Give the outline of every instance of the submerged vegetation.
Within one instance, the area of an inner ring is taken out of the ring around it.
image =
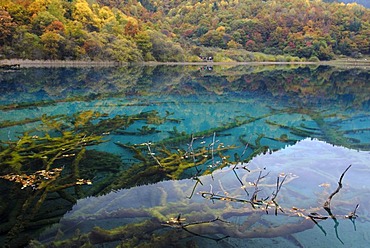
[[[263,211],[274,208],[275,216],[279,212],[284,215],[304,217],[304,221],[288,225],[275,230],[269,230],[267,237],[278,236],[311,228],[320,220],[337,217],[331,214],[330,202],[335,193],[330,196],[326,205],[329,217],[310,212],[305,214],[299,209],[283,210],[275,200],[284,182],[290,182],[286,175],[277,179],[276,189],[270,198],[258,198],[259,181],[268,176],[260,171],[258,178],[253,184],[254,192],[249,193],[244,181],[239,178],[237,171],[241,169],[247,173],[249,172],[248,163],[253,157],[274,149],[261,143],[261,139],[274,140],[283,144],[293,141],[286,138],[293,136],[298,140],[307,137],[316,137],[333,141],[340,145],[357,148],[343,136],[346,132],[323,131],[328,129],[323,123],[324,118],[312,113],[312,120],[317,120],[318,129],[311,129],[304,126],[298,127],[280,125],[265,119],[295,109],[282,109],[257,118],[245,117],[245,121],[235,120],[233,124],[225,125],[190,135],[185,134],[153,143],[131,144],[115,143],[120,147],[130,150],[137,161],[132,163],[129,168],[123,169],[124,164],[119,159],[113,162],[111,154],[86,149],[87,146],[92,146],[104,141],[103,137],[94,133],[101,134],[104,130],[113,133],[118,130],[125,129],[137,122],[143,121],[149,124],[160,125],[167,121],[174,121],[167,116],[161,117],[155,112],[144,112],[136,115],[118,116],[109,118],[105,115],[87,111],[75,114],[70,118],[66,116],[57,122],[44,117],[43,122],[47,130],[57,132],[52,136],[46,132],[43,137],[26,133],[16,141],[2,142],[0,155],[2,174],[1,178],[17,184],[3,184],[13,194],[20,194],[17,203],[2,201],[2,217],[9,220],[1,225],[1,233],[7,233],[6,244],[16,247],[27,241],[22,234],[58,221],[59,215],[44,218],[42,214],[55,199],[51,196],[56,193],[65,201],[63,209],[67,210],[79,198],[90,195],[105,194],[115,190],[171,179],[193,178],[196,182],[189,197],[193,197],[198,185],[203,185],[201,177],[213,175],[214,171],[227,167],[232,169],[245,192],[251,199],[246,199],[210,192],[199,192],[201,196],[212,201],[224,201],[252,205],[252,215],[257,219],[249,219],[245,228],[261,218]],[[78,243],[88,245],[109,242],[126,237],[131,245],[139,244],[135,237],[135,232],[126,235],[131,228],[137,228],[150,233],[163,228],[163,225],[183,229],[186,233],[170,232],[179,241],[189,236],[202,232],[198,225],[207,225],[207,234],[198,234],[202,237],[221,232],[226,237],[265,237],[266,230],[244,232],[241,236],[230,231],[230,223],[217,218],[217,216],[239,215],[238,210],[226,211],[219,209],[220,213],[212,219],[186,223],[182,216],[165,222],[164,216],[133,225],[127,225],[110,231],[96,228],[89,234],[81,236],[77,241],[74,237],[70,241],[54,242],[55,246]],[[264,119],[267,125],[273,125],[289,132],[278,139],[259,134],[254,142],[247,141],[241,136],[243,152],[229,156],[237,147],[233,145],[226,145],[219,141],[226,130]],[[170,236],[166,234],[156,241],[151,238],[145,242],[163,243]],[[142,135],[152,134],[151,130],[145,124],[139,133]],[[152,212],[134,212],[130,213],[152,217]],[[356,210],[346,218],[354,220],[356,216]],[[361,149],[370,149],[370,145],[362,143]],[[187,211],[191,209],[198,206],[189,205]],[[10,210],[13,204],[20,206]],[[343,174],[339,183],[341,189]],[[116,135],[123,135],[118,131]],[[306,219],[312,219],[312,223]],[[311,116],[306,112],[307,117]],[[186,144],[185,149],[181,148]]]
[[[194,67],[175,67],[169,68],[159,67],[130,67],[114,70],[106,68],[93,77],[94,83],[88,81],[95,69],[45,71],[36,68],[4,73],[5,78],[1,110],[4,115],[20,113],[14,120],[3,120],[0,125],[3,134],[0,146],[0,243],[12,247],[22,247],[52,224],[60,222],[61,218],[80,199],[88,200],[90,196],[108,196],[113,192],[117,192],[111,204],[120,199],[130,202],[130,194],[142,194],[155,204],[149,207],[141,206],[110,211],[110,204],[98,211],[72,215],[63,225],[75,227],[84,222],[107,218],[123,218],[130,221],[110,230],[98,224],[86,233],[76,232],[75,236],[64,235],[63,230],[51,231],[43,243],[33,240],[30,247],[55,246],[87,246],[112,243],[130,247],[149,244],[160,246],[165,243],[182,244],[191,236],[225,243],[226,238],[255,238],[286,237],[292,242],[298,242],[291,235],[317,226],[324,234],[326,229],[319,224],[326,219],[333,220],[337,232],[338,220],[347,219],[355,223],[360,202],[347,199],[334,205],[339,190],[350,186],[343,184],[345,174],[351,172],[350,167],[342,171],[337,190],[317,196],[318,207],[299,208],[282,192],[298,179],[296,175],[283,172],[276,177],[269,174],[268,167],[251,168],[250,162],[259,155],[271,153],[305,138],[315,138],[339,146],[365,151],[370,151],[370,141],[362,135],[370,132],[369,123],[370,119],[365,110],[369,107],[368,87],[363,87],[370,75],[358,69],[351,70],[326,67],[311,68],[298,66],[292,69],[285,67],[268,69],[232,67],[220,68],[207,72]],[[268,216],[290,216],[293,222],[271,227]],[[47,92],[45,100],[23,102],[26,99],[33,99],[33,92],[39,93]],[[87,90],[74,95],[75,80],[85,86]],[[35,78],[42,74],[49,75],[46,79],[27,84],[26,78]],[[17,93],[22,102],[12,102],[7,99]],[[45,113],[44,109],[61,108],[60,112]],[[64,72],[71,76],[60,84],[57,78],[63,78]],[[239,109],[230,109],[234,102],[243,106]],[[198,118],[201,125],[196,122],[189,123],[188,118]],[[251,110],[259,101],[263,101],[262,107]],[[139,188],[147,186],[151,191],[147,194]],[[211,113],[199,109],[210,105]],[[170,184],[171,192],[162,185],[166,182]],[[232,218],[243,218],[238,225]],[[259,98],[253,98],[251,93],[260,93]],[[177,102],[171,96],[181,94]],[[221,103],[228,106],[225,115]],[[92,206],[82,205],[82,212]],[[233,179],[229,182],[223,172]],[[61,90],[50,90],[57,85]],[[338,180],[338,174],[330,175]],[[187,109],[186,104],[196,107]],[[21,93],[19,82],[23,83]],[[146,232],[145,237],[137,237]],[[342,242],[339,233],[337,239]]]
[[[234,197],[232,192],[224,192],[228,195],[222,195],[212,192],[200,192],[202,197],[213,202],[211,212],[208,205],[196,202],[187,203],[185,198],[182,203],[175,204],[170,201],[166,191],[162,188],[156,195],[161,205],[149,209],[141,208],[120,209],[115,211],[72,216],[65,225],[74,225],[82,220],[105,218],[121,218],[130,219],[140,216],[144,220],[108,230],[100,227],[95,227],[87,234],[76,233],[72,238],[65,240],[57,239],[48,244],[56,247],[75,246],[88,246],[118,242],[118,246],[129,247],[139,247],[149,245],[153,247],[162,247],[170,242],[176,246],[190,246],[189,238],[193,237],[216,241],[221,244],[227,244],[227,238],[265,238],[284,237],[295,245],[302,245],[291,235],[317,226],[326,236],[326,230],[319,224],[323,221],[330,219],[334,220],[336,237],[338,241],[344,244],[338,232],[339,220],[344,219],[350,220],[356,230],[356,223],[358,204],[346,215],[334,215],[330,206],[332,199],[341,189],[344,176],[351,166],[348,166],[339,178],[338,187],[329,197],[321,207],[312,207],[308,210],[295,207],[283,208],[278,204],[278,194],[287,180],[287,176],[283,177],[280,182],[277,178],[276,188],[269,197],[262,199],[257,196],[261,190],[259,184],[268,174],[262,175],[262,170],[253,184],[254,192],[249,194],[246,190],[244,196]],[[267,219],[262,218],[269,215],[269,209],[274,209],[274,215],[286,216],[292,218],[295,222],[282,223],[277,226],[266,226]],[[242,218],[243,222],[238,224],[227,220],[235,217]],[[32,241],[30,247],[45,247],[44,245],[36,241]],[[187,190],[178,185],[177,193],[182,197],[181,190]],[[232,170],[239,179],[236,173],[238,169],[235,165]],[[327,214],[320,214],[324,208]],[[119,193],[116,197],[122,197]]]
[[[58,220],[57,216],[50,219],[37,219],[35,215],[50,199],[47,195],[57,192],[62,199],[75,204],[77,198],[85,196],[87,192],[81,191],[80,185],[87,184],[95,188],[95,181],[92,185],[91,179],[80,179],[78,175],[85,175],[96,176],[97,174],[86,173],[94,168],[94,164],[87,163],[85,168],[79,164],[96,152],[91,151],[88,156],[85,149],[80,147],[93,145],[99,138],[76,136],[72,143],[69,136],[64,135],[58,138],[58,145],[54,144],[56,140],[46,134],[45,139],[34,137],[26,142],[28,136],[22,136],[16,145],[9,143],[4,146],[1,154],[2,164],[7,167],[3,171],[10,170],[14,172],[0,177],[23,185],[11,189],[14,193],[20,190],[27,190],[30,195],[18,201],[23,201],[21,209],[15,210],[19,213],[12,213],[23,217],[13,223],[9,222],[2,225],[2,231],[8,232],[7,239],[7,244],[14,246],[20,245],[23,239],[19,235],[26,229],[47,225]],[[195,168],[194,178],[201,184],[200,176],[210,174],[215,170],[227,166],[231,167],[243,188],[244,185],[235,171],[241,168],[248,172],[247,164],[250,158],[240,161],[246,151],[233,162],[222,154],[223,150],[233,149],[233,147],[223,148],[223,144],[219,143],[216,148],[216,134],[214,133],[212,143],[208,145],[208,150],[204,147],[197,148],[193,147],[194,141],[200,137],[193,136],[185,151],[178,149],[174,152],[163,147],[158,153],[154,153],[150,143],[142,144],[140,149],[129,145],[121,145],[135,151],[135,156],[142,163],[136,163],[129,168],[112,177],[113,176],[106,175],[110,182],[101,179],[96,181],[96,185],[99,191],[94,191],[99,194],[107,193],[112,190],[161,181],[167,178],[179,179],[187,169]],[[262,209],[275,208],[275,216],[279,209],[284,215],[293,214],[302,217],[308,216],[318,225],[316,221],[329,218],[311,212],[307,216],[300,210],[292,208],[291,213],[283,210],[275,200],[287,176],[280,181],[278,176],[275,190],[270,199],[259,199],[257,195],[259,191],[259,182],[269,174],[262,175],[260,170],[259,176],[254,184],[254,193],[250,194],[245,191],[251,198],[246,200],[218,194],[211,192],[200,192],[201,196],[212,201],[218,201],[237,202],[251,205],[253,209]],[[197,229],[198,225],[209,224],[215,225],[219,220],[225,231],[221,231],[220,226],[215,226],[215,230],[208,228],[207,235],[220,232],[224,233],[225,237],[239,235],[230,232],[230,226],[224,226],[228,223],[219,219],[198,221],[193,223],[185,223],[185,218],[178,217],[162,224],[164,216],[132,226],[138,228],[142,224],[141,231],[152,232],[163,227],[163,225],[183,229],[188,233],[171,233],[179,241],[190,235],[201,233],[201,229]],[[132,225],[126,225],[123,227],[108,231],[96,227],[88,236],[81,236],[78,240],[62,241],[60,245],[80,243],[85,245],[109,242],[123,238]],[[269,230],[269,236],[281,236],[288,233],[296,228],[294,232],[308,228],[313,228],[311,224],[300,222],[284,229]],[[258,154],[260,149],[260,140],[263,136],[259,136],[254,145],[247,143],[245,149],[250,148],[254,150],[251,154]],[[264,237],[265,229],[257,232],[252,230],[243,234],[243,237]],[[36,171],[32,174],[14,174],[20,171],[30,171],[40,167],[45,169]],[[330,202],[336,191],[328,199],[325,206],[330,214]],[[61,163],[57,159],[70,166],[63,169],[54,166]],[[139,244],[132,231],[133,239],[129,241],[130,245]],[[87,114],[82,112],[80,115],[75,115],[75,119],[80,119]],[[257,212],[254,221],[258,221],[262,214]],[[355,211],[347,218],[355,219],[356,215]],[[338,192],[342,185],[343,174],[340,178]],[[229,212],[222,212],[221,216],[226,216]],[[150,217],[151,213],[140,213],[146,215]],[[74,192],[68,191],[69,188],[74,188]],[[248,219],[249,226],[253,220]],[[209,167],[204,167],[209,161]],[[155,243],[160,241],[148,240]],[[120,123],[125,126],[126,121]],[[109,170],[105,167],[100,170]],[[160,239],[164,239],[169,236],[164,236]],[[39,139],[40,143],[33,141]],[[334,220],[338,217],[331,216]],[[106,119],[104,123],[110,123]],[[17,166],[21,163],[25,166]],[[117,122],[113,119],[113,124]],[[58,242],[53,244],[58,246]],[[197,185],[195,184],[193,192]],[[104,156],[112,156],[108,154]]]

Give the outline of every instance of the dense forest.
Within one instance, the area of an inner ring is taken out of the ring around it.
[[[0,0],[0,59],[14,58],[27,59],[95,60],[134,61],[200,61],[199,55],[212,55],[215,61],[259,61],[263,60],[276,61],[310,60],[310,61],[327,60],[343,56],[358,58],[370,55],[370,10],[359,4],[353,3],[346,4],[328,0],[199,0],[81,0]]]

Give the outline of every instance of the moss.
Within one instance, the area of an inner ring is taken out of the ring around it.
[[[209,137],[213,135],[215,133],[217,133],[217,135],[221,135],[220,133],[246,124],[251,123],[259,119],[265,118],[267,116],[253,117],[249,117],[247,116],[244,120],[240,120],[240,118],[235,118],[233,122],[226,123],[218,127],[208,129],[204,131],[197,132],[192,134],[187,134],[183,132],[182,132],[180,136],[172,137],[165,139],[162,140],[153,144],[155,146],[164,146],[168,145],[177,146],[189,141],[193,137]],[[172,134],[174,134],[178,133],[176,128]]]
[[[160,228],[162,224],[158,220],[154,219],[150,219],[139,223],[130,224],[109,230],[103,229],[99,227],[94,228],[89,235],[89,239],[92,244],[97,244],[104,243],[121,239],[135,238],[134,239],[135,242],[136,237],[142,237],[146,233],[151,232]]]
[[[18,172],[33,172],[41,167],[45,169],[51,169],[63,164],[65,165],[62,175],[57,179],[41,183],[39,189],[43,191],[37,195],[28,188],[27,192],[31,194],[23,197],[18,203],[18,211],[11,213],[14,221],[1,226],[0,230],[11,231],[14,237],[24,229],[33,225],[35,211],[44,212],[46,208],[42,210],[48,200],[47,195],[57,192],[67,205],[75,203],[77,199],[89,195],[109,193],[112,189],[128,188],[139,185],[153,183],[170,179],[180,179],[186,177],[185,172],[192,168],[213,163],[211,156],[224,158],[215,168],[221,168],[232,164],[227,156],[223,156],[223,152],[235,148],[235,146],[223,148],[214,146],[214,153],[210,154],[210,150],[205,147],[194,148],[193,155],[179,148],[179,144],[187,142],[194,137],[211,136],[216,133],[220,136],[226,131],[267,117],[278,112],[297,112],[297,109],[285,109],[256,117],[242,116],[217,127],[195,133],[192,135],[180,132],[174,127],[170,134],[170,138],[151,144],[155,150],[155,155],[149,155],[147,146],[123,144],[116,144],[135,153],[134,157],[139,160],[129,168],[122,172],[124,165],[119,156],[94,150],[88,150],[84,147],[101,143],[103,138],[99,134],[106,132],[125,132],[126,128],[138,121],[147,123],[136,134],[145,135],[157,132],[156,128],[148,125],[159,125],[165,122],[179,120],[167,118],[172,114],[168,113],[163,117],[156,111],[150,111],[132,115],[121,115],[110,118],[104,114],[88,111],[77,114],[71,117],[61,116],[57,118],[42,116],[41,121],[51,130],[57,132],[40,137],[27,133],[17,142],[8,142],[1,144],[0,155],[1,166],[3,171]],[[160,207],[151,209],[147,216],[154,217],[156,221],[143,222],[133,225],[129,225],[111,230],[96,229],[88,235],[80,235],[81,239],[76,239],[63,242],[55,242],[54,246],[65,246],[77,244],[88,247],[95,243],[107,242],[127,237],[127,244],[134,245],[146,245],[151,242],[159,244],[175,237],[180,237],[184,234],[158,236],[150,230],[159,231],[162,227],[158,221],[165,221],[168,216],[174,216],[180,212],[192,211],[190,216],[200,219],[206,216],[205,205],[186,205],[174,207],[167,203],[167,196],[165,190],[158,195],[150,196],[159,199]],[[306,115],[311,117],[317,123],[319,128],[309,128],[303,125],[297,127],[266,121],[266,123],[288,131],[275,140],[285,143],[291,142],[290,135],[321,137],[327,137],[331,141],[348,146],[348,141],[337,128],[325,120],[326,116],[320,116],[313,112],[305,111]],[[248,162],[255,156],[268,151],[269,147],[263,145],[262,139],[269,138],[260,133],[254,142],[247,143],[241,135],[240,141],[252,151],[243,162]],[[82,176],[91,179],[95,178],[99,175],[92,186],[76,186],[74,181]],[[53,218],[38,216],[35,226],[39,227],[58,220],[58,216]],[[216,203],[213,212],[221,216],[225,210],[233,210],[231,204],[218,208]],[[147,231],[151,233],[146,236],[147,244],[136,237]],[[4,203],[0,208],[1,213],[7,212],[10,205]],[[204,170],[198,173],[204,175],[212,173],[213,169]],[[175,145],[176,149],[168,148],[169,144]],[[235,162],[240,162],[240,158],[236,157]],[[95,135],[86,136],[87,132]]]
[[[134,157],[142,161],[141,163],[133,164],[128,170],[121,172],[119,177],[112,183],[111,187],[108,187],[104,192],[108,190],[122,188],[126,188],[138,185],[153,183],[163,180],[174,179],[180,179],[184,177],[184,172],[188,169],[203,165],[211,159],[210,151],[205,147],[201,147],[194,150],[192,155],[185,155],[186,151],[179,149],[172,151],[162,146],[155,154],[148,155],[147,146],[129,145],[118,143],[116,144],[126,149],[129,149],[135,152]],[[215,156],[223,157],[222,152],[237,148],[234,146],[223,147],[219,146],[214,149]],[[227,161],[225,161],[216,168],[220,168],[227,165]],[[203,175],[213,173],[209,169],[203,172]]]
[[[63,241],[58,240],[54,241],[47,245],[45,245],[35,240],[32,240],[28,246],[28,247],[33,248],[58,247],[63,248],[70,247],[89,248],[95,247],[91,243],[89,239],[88,235],[81,235],[78,231],[73,237],[67,240],[63,240]]]
[[[305,138],[308,137],[316,137],[320,135],[322,134],[316,130],[308,130],[296,127],[283,125],[284,124],[279,124],[275,122],[267,121],[266,122],[267,124],[281,128],[289,131],[294,135]]]

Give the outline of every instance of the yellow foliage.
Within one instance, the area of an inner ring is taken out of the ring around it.
[[[225,32],[225,27],[223,26],[221,26],[217,28],[216,31],[219,32]]]
[[[106,6],[105,6],[100,9],[99,10],[98,14],[99,18],[103,21],[102,22],[106,23],[111,22],[116,20],[115,16],[111,9]]]
[[[133,25],[138,26],[139,25],[138,20],[133,17],[127,17],[127,21],[132,23]]]
[[[238,43],[233,40],[232,40],[228,42],[227,45],[228,48],[233,48],[235,49],[242,48],[242,45]]]
[[[98,28],[102,27],[100,23],[101,21],[93,12],[88,3],[84,0],[76,0],[75,4],[75,8],[73,14],[72,12],[72,17],[80,22],[85,24],[89,24]]]
[[[42,11],[46,11],[47,7],[52,1],[53,0],[35,0],[28,8],[28,9],[31,13],[35,14]]]
[[[220,2],[220,5],[223,7],[227,7],[228,6],[228,2],[223,0]]]

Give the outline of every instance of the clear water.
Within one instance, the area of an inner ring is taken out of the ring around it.
[[[275,247],[368,247],[370,236],[369,228],[370,156],[369,71],[358,68],[346,68],[295,66],[245,66],[202,68],[191,66],[153,66],[148,67],[96,68],[36,68],[0,72],[1,149],[0,210],[0,242],[1,246],[20,247],[64,246],[129,247],[150,245],[150,247],[265,247],[271,245]],[[54,168],[63,168],[61,174],[51,180],[43,178],[37,185],[22,188],[22,184],[6,179],[6,175],[23,174],[31,175],[47,167],[50,171]],[[339,181],[342,187],[332,196],[329,213],[323,206],[328,197],[336,191]],[[87,139],[101,135],[101,144],[85,143]],[[75,184],[80,179],[91,180],[92,184]],[[282,184],[276,197],[277,177]],[[51,143],[60,137],[58,145],[51,148]],[[65,140],[66,132],[71,134],[69,143]],[[356,210],[356,218],[347,218]]]

